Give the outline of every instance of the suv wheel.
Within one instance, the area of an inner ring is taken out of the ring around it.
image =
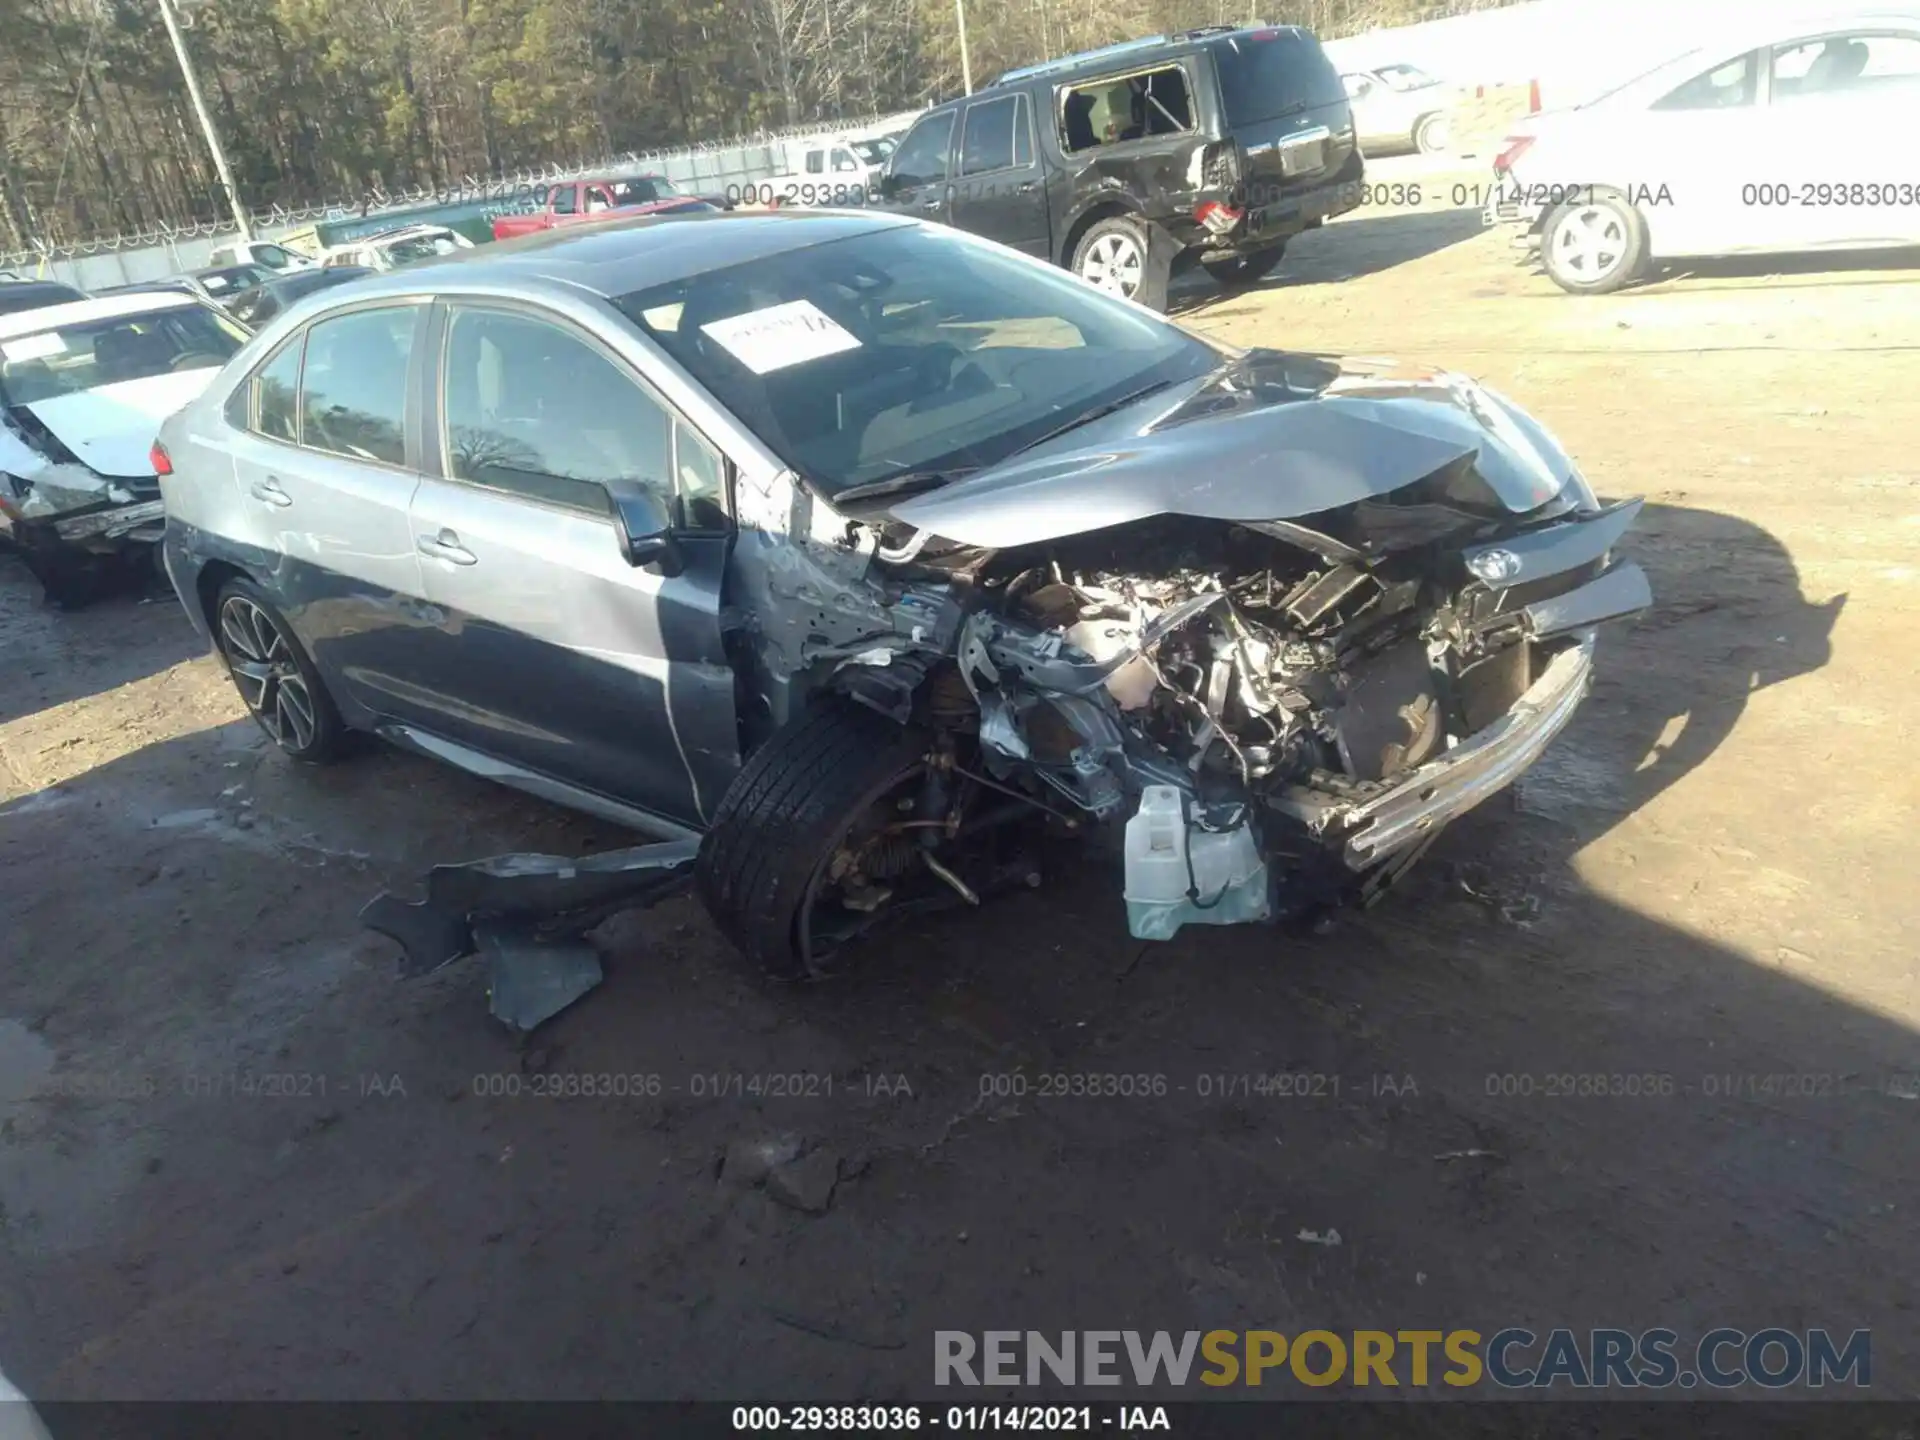
[[[1112,216],[1096,221],[1080,239],[1074,250],[1071,267],[1076,275],[1101,290],[1162,310],[1166,303],[1163,285],[1154,285],[1150,244],[1146,229],[1131,216]]]
[[[1563,202],[1547,215],[1542,231],[1541,258],[1549,276],[1562,289],[1575,294],[1601,294],[1619,290],[1633,280],[1643,268],[1647,250],[1645,221],[1636,208],[1617,191],[1595,187],[1579,200]]]
[[[1451,142],[1447,117],[1441,112],[1422,117],[1415,127],[1412,138],[1415,148],[1419,153],[1428,154],[1445,151]]]
[[[301,762],[320,763],[338,757],[347,739],[347,730],[319,675],[283,617],[258,587],[245,579],[233,579],[222,586],[216,603],[214,629],[219,651],[243,701],[261,728],[284,753]]]
[[[1222,260],[1203,262],[1203,267],[1214,280],[1224,287],[1233,287],[1253,284],[1267,275],[1275,268],[1285,253],[1286,242],[1271,247]]]
[[[827,972],[829,953],[875,923],[885,902],[842,892],[846,875],[893,873],[896,867],[876,862],[876,847],[918,846],[886,832],[919,793],[927,769],[928,736],[843,699],[833,697],[781,729],[753,753],[722,799],[701,847],[696,874],[697,893],[720,929],[742,951],[779,979],[816,978]]]

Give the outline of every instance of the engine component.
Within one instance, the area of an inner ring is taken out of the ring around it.
[[[1150,785],[1143,789],[1138,809],[1127,825],[1125,836],[1125,896],[1131,933],[1136,939],[1167,940],[1187,923],[1234,924],[1268,918],[1268,875],[1243,804],[1226,806],[1217,818],[1203,812],[1201,821],[1188,819],[1189,799],[1172,786]],[[1224,828],[1207,828],[1206,819],[1224,820]]]

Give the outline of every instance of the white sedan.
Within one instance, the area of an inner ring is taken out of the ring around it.
[[[1920,132],[1920,10],[1832,12],[1796,21],[1778,16],[1730,28],[1584,105],[1531,117],[1510,135],[1497,159],[1488,220],[1524,227],[1514,243],[1537,248],[1549,277],[1569,293],[1606,293],[1628,285],[1654,261],[1688,257],[1920,246],[1920,170],[1913,145]]]

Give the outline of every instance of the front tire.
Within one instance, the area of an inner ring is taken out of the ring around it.
[[[258,586],[238,577],[223,585],[216,600],[212,627],[218,649],[239,694],[258,724],[279,749],[298,762],[320,764],[340,757],[346,746],[348,731],[319,674],[282,615]]]
[[[1450,132],[1447,117],[1441,112],[1422,117],[1417,123],[1411,136],[1414,149],[1420,154],[1432,154],[1446,151],[1450,143]]]
[[[1161,311],[1167,307],[1165,276],[1156,277],[1149,234],[1145,226],[1132,216],[1119,215],[1102,218],[1089,227],[1075,246],[1071,262],[1072,272],[1094,287]]]
[[[928,736],[842,698],[832,697],[777,732],[752,754],[720,803],[700,850],[695,885],[706,909],[729,940],[777,979],[817,978],[824,973],[827,949],[815,943],[815,912],[824,876],[870,813],[927,770]]]
[[[1644,270],[1648,246],[1644,216],[1621,194],[1611,189],[1592,187],[1582,198],[1563,202],[1549,213],[1542,228],[1541,257],[1548,275],[1563,290],[1577,295],[1614,293],[1632,282]]]
[[[1257,283],[1276,267],[1285,253],[1286,245],[1284,241],[1279,244],[1260,250],[1222,260],[1202,262],[1202,267],[1223,288],[1233,289]]]

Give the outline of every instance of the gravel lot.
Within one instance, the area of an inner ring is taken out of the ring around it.
[[[1920,271],[1905,259],[1713,266],[1600,301],[1564,298],[1464,210],[1372,210],[1304,238],[1280,274],[1249,294],[1188,293],[1185,320],[1231,340],[1430,360],[1476,374],[1544,417],[1606,495],[1650,499],[1631,546],[1654,580],[1658,609],[1612,637],[1584,714],[1517,793],[1458,824],[1394,900],[1323,935],[1192,928],[1165,946],[1131,942],[1113,881],[1089,873],[902,936],[841,983],[795,992],[762,984],[684,901],[608,926],[609,983],[521,1051],[492,1025],[473,965],[400,984],[388,943],[357,928],[358,907],[436,861],[625,843],[618,833],[395,752],[309,773],[272,755],[166,595],[55,613],[11,559],[0,564],[0,1366],[34,1397],[929,1397],[935,1329],[1553,1328],[1872,1327],[1876,1395],[1920,1396],[1913,1177],[1920,1172],[1915,721],[1920,692]],[[1157,1098],[982,1097],[1013,1072],[1166,1077]],[[725,1152],[789,1136],[820,1157],[771,1189],[717,1176]],[[661,1077],[658,1096],[554,1099],[481,1093],[569,1074]],[[1302,1099],[1219,1093],[1241,1075],[1330,1076]],[[832,1094],[776,1099],[730,1077],[831,1076]],[[294,1095],[260,1093],[261,1075],[293,1076]]]

